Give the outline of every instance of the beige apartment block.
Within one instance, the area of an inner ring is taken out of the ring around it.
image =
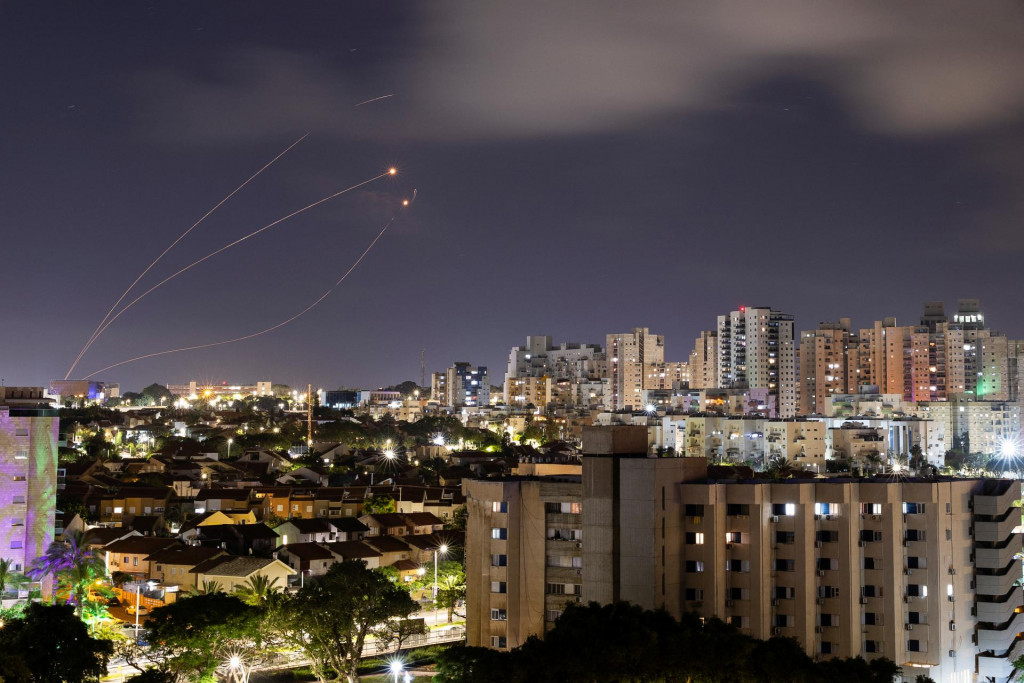
[[[33,559],[43,554],[54,539],[55,507],[58,483],[57,464],[58,414],[55,410],[37,405],[43,401],[43,388],[4,387],[0,396],[0,558],[11,561],[13,571],[22,573]],[[48,595],[50,582],[44,582],[43,589]]]
[[[645,388],[645,380],[649,367],[664,363],[664,336],[651,334],[647,328],[634,328],[630,333],[610,334],[606,336],[606,351],[610,392],[605,395],[605,407],[610,410],[642,409],[643,400],[642,393]]]
[[[578,602],[582,593],[582,522],[579,477],[532,477],[500,480],[473,480],[465,483],[466,503],[470,520],[466,537],[467,615],[467,645],[509,649],[520,646],[532,635],[544,634],[570,602]]]
[[[583,600],[602,602],[628,600],[645,608],[664,608],[677,617],[690,610],[725,620],[753,637],[794,636],[812,657],[885,656],[902,666],[909,679],[923,673],[938,681],[1006,680],[1024,646],[1017,636],[1024,628],[1024,595],[1020,586],[1021,514],[1014,502],[1021,497],[1020,481],[971,479],[903,480],[818,479],[795,481],[708,481],[698,458],[584,457],[583,495]]]
[[[844,318],[837,323],[820,323],[817,330],[805,331],[800,333],[799,364],[800,377],[798,391],[799,404],[798,415],[825,414],[830,396],[850,392],[849,377],[850,379],[848,356],[851,351],[856,359],[856,340],[850,332],[850,319]],[[857,388],[854,382],[853,391]]]
[[[689,365],[690,383],[690,388],[694,389],[713,388],[719,387],[719,364],[717,331],[703,331],[695,341],[694,348],[690,355]]]

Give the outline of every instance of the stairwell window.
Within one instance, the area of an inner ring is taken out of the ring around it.
[[[491,535],[492,539],[501,540],[507,540],[507,528],[492,528]]]

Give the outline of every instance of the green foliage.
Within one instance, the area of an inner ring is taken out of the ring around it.
[[[0,631],[0,673],[6,683],[54,683],[98,681],[105,672],[107,660],[112,650],[111,643],[90,637],[84,624],[78,619],[70,606],[33,603],[26,608],[24,617],[5,624]]]
[[[815,663],[794,639],[776,638],[766,641],[756,640],[715,618],[704,620],[689,613],[678,622],[664,611],[646,611],[625,603],[602,606],[592,602],[589,606],[570,605],[544,640],[532,638],[511,653],[471,647],[450,648],[438,657],[438,674],[434,680],[443,683],[561,683],[567,681],[613,682],[624,681],[659,683],[673,681],[700,683],[833,683],[890,683],[901,670],[890,660],[836,659]]]
[[[255,575],[250,577],[246,582],[238,585],[234,588],[233,594],[248,605],[253,606],[260,606],[266,603],[272,594],[283,589],[278,583],[278,578],[275,577],[271,580],[267,577],[263,575]]]
[[[153,383],[142,390],[141,395],[144,401],[147,401],[149,405],[169,405],[173,400],[173,396],[169,390],[164,386],[157,383]]]
[[[89,594],[89,590],[96,580],[104,576],[105,570],[105,560],[84,542],[84,532],[77,532],[66,535],[63,541],[55,541],[48,548],[45,554],[32,560],[25,574],[35,580],[41,580],[48,576],[54,577],[57,582],[57,594],[67,596],[67,600],[75,604],[77,613],[81,615]]]
[[[314,675],[321,681],[345,677],[350,683],[358,680],[358,664],[365,640],[371,634],[381,641],[392,642],[408,636],[413,630],[408,619],[418,608],[405,590],[393,583],[381,573],[368,569],[363,561],[346,561],[332,565],[324,577],[309,582],[290,599],[282,598],[279,602],[276,617],[276,630],[289,645],[302,651],[309,657]]]
[[[446,610],[449,624],[453,619],[455,609],[459,602],[466,598],[466,590],[465,575],[460,566],[459,571],[448,573],[439,577],[437,591],[437,604],[439,608]]]
[[[396,504],[393,497],[385,494],[378,494],[364,501],[363,508],[364,514],[371,514],[392,513],[396,512]]]
[[[144,623],[149,632],[148,639],[151,644],[150,659],[156,663],[158,671],[196,680],[203,680],[213,676],[229,657],[236,654],[249,663],[261,657],[266,649],[261,627],[262,612],[257,608],[246,604],[238,598],[221,593],[212,593],[179,599],[175,602],[155,609]]]

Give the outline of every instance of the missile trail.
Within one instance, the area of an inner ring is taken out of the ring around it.
[[[356,268],[373,248],[394,221],[393,216],[342,276],[318,298],[298,313],[272,326],[254,333],[231,339],[150,353],[118,362],[90,373],[83,379],[89,379],[98,374],[117,367],[141,360],[174,353],[202,349],[234,343],[254,338],[276,330],[292,322],[310,311],[330,295]]]
[[[376,97],[356,104],[353,108],[359,107],[373,102],[389,98],[394,97],[394,93],[382,96]]]
[[[175,246],[207,218],[263,172],[305,139],[310,134],[307,132],[252,175],[203,215],[166,248],[145,268],[110,308],[79,353],[67,372],[65,379],[69,378],[71,373],[91,346],[98,338],[112,313],[141,279]]]
[[[291,218],[341,195],[385,177],[397,174],[396,169],[391,168],[383,173],[320,199],[254,231],[204,256],[181,269],[154,285],[123,307],[100,328],[99,333],[101,334],[120,316],[146,296],[158,288],[187,271],[218,254],[251,238]]]

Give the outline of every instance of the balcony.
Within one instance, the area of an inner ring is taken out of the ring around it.
[[[976,542],[984,542],[997,543],[1007,540],[1010,535],[1019,531],[1021,521],[1020,510],[1016,508],[1004,509],[1005,518],[988,521],[974,521],[974,537]]]
[[[973,498],[975,515],[1002,516],[1011,507],[1014,501],[1022,497],[1020,482],[1010,481],[1003,482],[986,482],[988,488],[992,489],[984,494],[976,494]]]
[[[979,655],[977,660],[978,664],[978,680],[991,680],[1003,682],[1008,680],[1014,671],[1013,660],[1006,657],[1001,657],[993,655]]]
[[[1012,618],[1016,608],[1020,606],[1024,597],[1024,589],[1018,586],[1012,589],[1007,598],[1000,601],[986,602],[980,601],[976,603],[976,617],[978,622],[993,623],[1003,623]]]
[[[995,575],[978,575],[976,578],[976,593],[979,595],[996,596],[1002,596],[1007,594],[1014,585],[1014,581],[1021,579],[1021,575],[1018,570],[1016,573],[1009,572],[1001,576]]]
[[[1015,613],[1011,620],[1002,624],[997,628],[987,628],[979,627],[977,632],[978,646],[981,651],[989,651],[999,654],[1004,654],[1013,646],[1018,634],[1024,629],[1024,613]]]
[[[1013,559],[1014,555],[1021,551],[1021,538],[1018,536],[1012,539],[1005,547],[999,548],[978,548],[974,549],[975,559],[974,565],[979,569],[1000,569],[1004,567]]]

